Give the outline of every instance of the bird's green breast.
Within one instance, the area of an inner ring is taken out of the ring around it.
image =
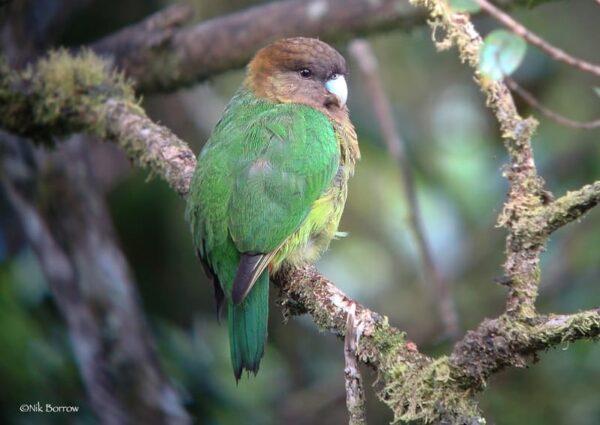
[[[295,265],[315,262],[328,247],[331,241],[336,235],[347,196],[347,186],[348,180],[354,172],[355,161],[360,158],[356,134],[352,125],[349,121],[345,123],[332,122],[340,152],[340,163],[336,174],[329,188],[313,204],[307,217],[300,227],[285,243],[274,258],[271,265],[274,272],[284,263]]]

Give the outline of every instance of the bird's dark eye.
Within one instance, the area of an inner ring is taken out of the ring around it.
[[[306,79],[311,77],[312,76],[312,72],[310,69],[306,68],[303,68],[298,71],[301,77]]]
[[[332,73],[329,77],[328,80],[332,80],[337,79],[339,75],[337,74],[339,73],[334,73],[336,72]]]

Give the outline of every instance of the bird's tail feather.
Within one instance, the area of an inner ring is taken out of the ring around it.
[[[236,380],[239,380],[244,370],[257,374],[264,351],[267,334],[268,310],[269,280],[268,270],[264,270],[257,280],[253,288],[241,304],[229,304],[228,309],[228,326],[232,364]]]

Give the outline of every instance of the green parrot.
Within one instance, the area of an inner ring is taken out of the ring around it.
[[[199,155],[187,202],[186,211],[197,253],[208,275],[212,278],[218,312],[226,303],[231,360],[236,380],[240,379],[243,369],[257,373],[267,337],[269,277],[284,263],[294,265],[314,262],[326,249],[336,233],[347,195],[347,182],[360,155],[355,131],[347,113],[346,61],[334,48],[318,40],[309,38],[291,38],[278,41],[258,51],[249,64],[244,82],[227,106],[222,117]]]

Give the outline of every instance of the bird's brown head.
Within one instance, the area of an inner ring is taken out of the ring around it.
[[[297,103],[309,105],[335,118],[340,119],[347,115],[346,101],[347,97],[347,89],[346,80],[347,70],[345,61],[341,54],[327,44],[317,39],[299,37],[279,40],[259,50],[248,66],[245,84],[250,89],[258,96],[282,103]]]

